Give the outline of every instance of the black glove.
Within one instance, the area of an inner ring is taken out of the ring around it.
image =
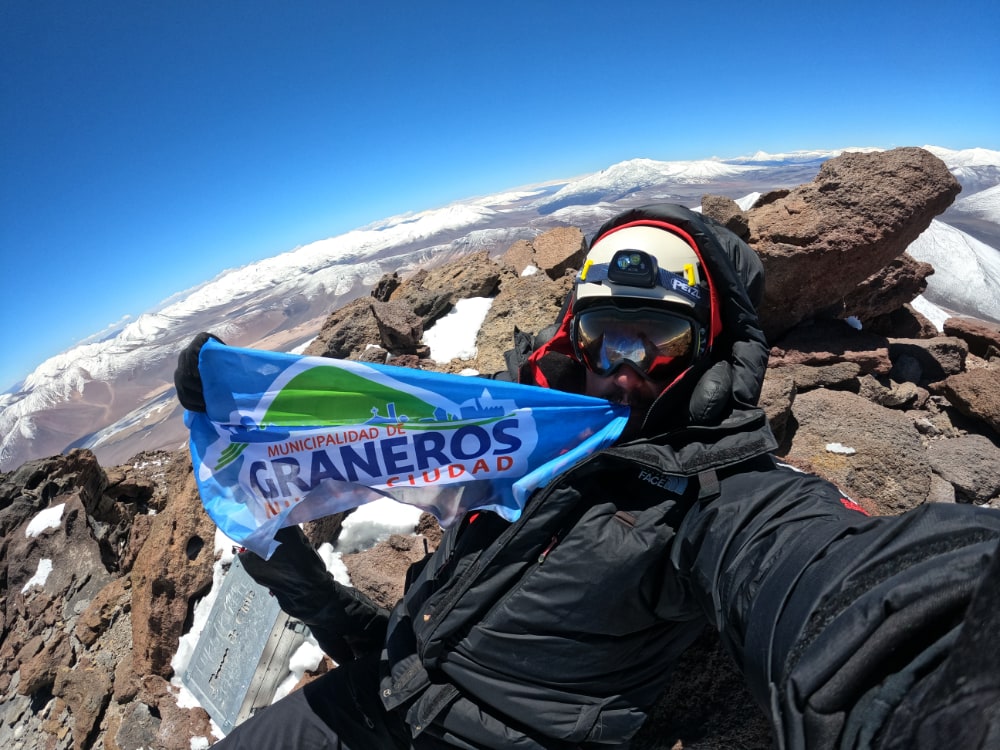
[[[240,560],[247,573],[259,584],[266,587],[277,598],[282,610],[306,624],[325,653],[341,664],[367,654],[380,653],[386,635],[389,613],[358,590],[338,583],[327,571],[324,563],[297,526],[281,528],[274,537],[281,544],[267,561],[250,551],[240,553]]]
[[[180,353],[174,375],[174,381],[178,399],[183,407],[189,411],[206,412],[206,406],[204,398],[202,381],[198,367],[200,350],[209,339],[213,339],[221,343],[225,343],[213,334],[203,332],[198,334],[184,350]]]

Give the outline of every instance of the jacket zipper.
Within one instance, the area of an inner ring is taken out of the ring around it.
[[[557,544],[559,540],[559,536],[554,535],[547,546],[542,551],[539,555],[537,561],[539,565],[543,564],[549,554]]]

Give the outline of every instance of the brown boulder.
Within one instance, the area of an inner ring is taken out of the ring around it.
[[[531,243],[527,240],[516,240],[504,253],[500,258],[500,262],[514,270],[517,275],[523,274],[527,268],[534,265],[534,249]]]
[[[920,148],[901,148],[879,153],[845,153],[824,163],[814,181],[747,212],[750,229],[749,241],[761,257],[765,267],[767,285],[759,316],[770,341],[802,320],[823,313],[841,314],[844,310],[843,301],[856,287],[901,255],[909,244],[954,200],[961,187],[941,160]]]
[[[927,284],[926,278],[934,273],[933,267],[928,263],[918,262],[905,252],[874,274],[863,281],[852,291],[845,296],[843,304],[843,316],[855,316],[869,328],[868,322],[894,312],[910,302],[926,290]]]
[[[861,330],[857,330],[840,320],[819,320],[797,326],[776,342],[770,353],[769,365],[776,368],[791,365],[825,366],[843,362],[857,363],[860,374],[887,375],[892,366],[889,356],[888,341],[883,337]]]
[[[988,425],[995,433],[1000,434],[1000,369],[994,367],[974,369],[950,376],[944,381],[942,390],[947,399],[963,414]]]
[[[560,227],[544,232],[531,241],[534,249],[534,264],[550,278],[557,279],[565,275],[568,270],[580,268],[585,257],[586,249],[586,242],[582,231],[576,227]]]
[[[75,634],[84,646],[92,646],[107,629],[112,622],[130,607],[131,590],[131,581],[128,577],[112,579],[94,598],[80,616],[75,629]]]
[[[409,306],[423,322],[425,328],[449,312],[456,302],[464,298],[493,296],[499,285],[502,271],[501,266],[493,262],[486,251],[478,251],[429,270],[421,269],[404,281],[393,292],[389,300],[403,302]]]
[[[818,389],[796,396],[791,412],[798,425],[785,455],[794,466],[816,473],[832,482],[853,499],[880,514],[897,513],[924,503],[930,491],[930,472],[919,434],[911,417],[901,412],[880,407],[857,395],[847,392]]]
[[[572,286],[572,276],[565,275],[554,280],[542,273],[521,277],[505,277],[485,319],[477,335],[477,356],[475,361],[468,364],[487,376],[507,369],[503,353],[512,348],[514,327],[536,336],[544,327],[556,322],[564,300]]]
[[[886,378],[883,383],[869,374],[860,379],[859,395],[874,403],[887,408],[905,409],[920,405],[930,395],[927,391],[920,388],[910,381],[899,383]]]
[[[102,668],[89,659],[85,658],[72,667],[61,667],[58,672],[53,689],[53,694],[61,698],[69,709],[73,723],[73,747],[77,750],[83,750],[92,746],[92,735],[110,699],[111,686],[112,680],[106,669]]]
[[[575,227],[559,227],[540,234],[531,241],[521,240],[514,243],[501,257],[501,262],[515,271],[519,276],[530,266],[536,267],[551,279],[558,279],[570,270],[579,268],[584,260],[586,249],[586,240],[581,230]]]
[[[928,458],[935,473],[953,485],[956,498],[959,502],[984,504],[1000,496],[1000,449],[995,442],[981,435],[966,435],[948,439],[932,441],[927,450]]]
[[[1000,355],[1000,324],[992,323],[976,319],[959,317],[952,317],[945,320],[943,327],[945,335],[960,338],[968,344],[969,352],[981,358],[988,359],[991,355],[995,356]]]
[[[920,384],[936,383],[949,376],[963,371],[968,352],[966,343],[957,337],[939,336],[929,339],[894,339],[889,342],[889,354],[894,366],[889,375],[898,381],[908,381]]]
[[[866,321],[864,328],[869,332],[889,338],[932,338],[940,334],[934,324],[909,304],[905,304],[889,313]]]
[[[342,559],[349,573],[353,585],[367,594],[378,603],[388,608],[392,608],[402,596],[406,572],[411,564],[423,558],[426,554],[422,537],[393,534],[387,540],[380,542],[373,548],[364,552],[343,555]]]
[[[408,305],[398,300],[383,302],[371,301],[372,311],[379,333],[381,346],[391,354],[414,354],[420,346],[423,333],[423,322]]]
[[[796,394],[796,387],[794,378],[785,373],[784,368],[768,369],[764,380],[758,404],[764,411],[773,432],[779,442],[783,441],[792,407]]]
[[[858,378],[861,368],[857,362],[841,361],[825,365],[813,366],[797,364],[791,364],[777,367],[773,369],[787,377],[791,378],[795,385],[796,392],[800,393],[820,387],[841,390],[858,391]]]
[[[369,344],[379,344],[381,339],[379,328],[372,310],[372,299],[367,297],[361,297],[331,313],[325,321],[319,333],[306,349],[304,353],[308,355],[345,359],[364,351]]]
[[[701,204],[701,211],[703,215],[712,219],[724,226],[742,239],[747,240],[750,234],[748,220],[746,214],[733,199],[723,196],[707,194],[702,197]]]

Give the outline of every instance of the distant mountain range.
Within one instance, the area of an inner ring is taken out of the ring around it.
[[[187,437],[171,384],[177,354],[198,331],[211,330],[231,344],[289,351],[311,340],[330,311],[363,294],[386,272],[407,272],[481,249],[500,255],[517,239],[529,239],[552,227],[574,225],[589,235],[606,219],[627,207],[664,200],[696,207],[704,194],[727,195],[748,208],[760,193],[812,181],[821,163],[842,151],[760,154],[736,159],[661,162],[647,159],[628,160],[591,175],[458,202],[442,208],[393,217],[223,273],[120,328],[98,336],[40,364],[17,388],[0,396],[0,471],[7,471],[30,459],[59,453],[71,447],[91,447],[106,466],[121,463],[142,449],[177,448]],[[909,248],[912,255],[935,266],[925,298],[948,310],[1000,321],[1000,152],[977,149],[958,151],[925,146],[944,161],[963,186],[961,197]]]

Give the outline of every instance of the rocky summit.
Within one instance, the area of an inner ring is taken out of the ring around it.
[[[955,180],[938,159],[922,149],[905,148],[881,153],[849,154],[828,161],[812,183],[764,196],[746,212],[726,197],[704,196],[702,210],[746,237],[763,258],[768,277],[762,316],[773,348],[761,402],[781,443],[782,460],[836,482],[854,501],[874,514],[894,514],[928,501],[1000,505],[1000,325],[983,320],[951,318],[940,332],[909,305],[933,270],[906,255],[906,247],[959,193]],[[0,576],[0,747],[30,750],[74,748],[189,750],[212,742],[210,720],[203,709],[179,707],[170,659],[191,623],[193,606],[211,588],[215,561],[214,528],[202,509],[185,452],[139,453],[125,465],[102,467],[87,449],[63,455],[33,461],[0,476]],[[331,313],[309,353],[454,372],[471,366],[486,375],[503,370],[515,330],[534,336],[555,319],[583,256],[584,240],[579,230],[565,228],[463,257],[405,278],[389,273],[365,296]],[[673,684],[636,740],[637,748],[770,748],[769,728],[716,639],[708,633],[685,655]],[[353,581],[388,606],[400,595],[404,568],[438,540],[437,525],[426,517],[411,536],[396,536],[367,551],[344,557]],[[435,363],[421,340],[422,333],[463,298],[493,297],[473,360]],[[307,528],[314,543],[333,539],[340,524],[326,519]],[[845,321],[851,314],[866,322],[863,330]]]

